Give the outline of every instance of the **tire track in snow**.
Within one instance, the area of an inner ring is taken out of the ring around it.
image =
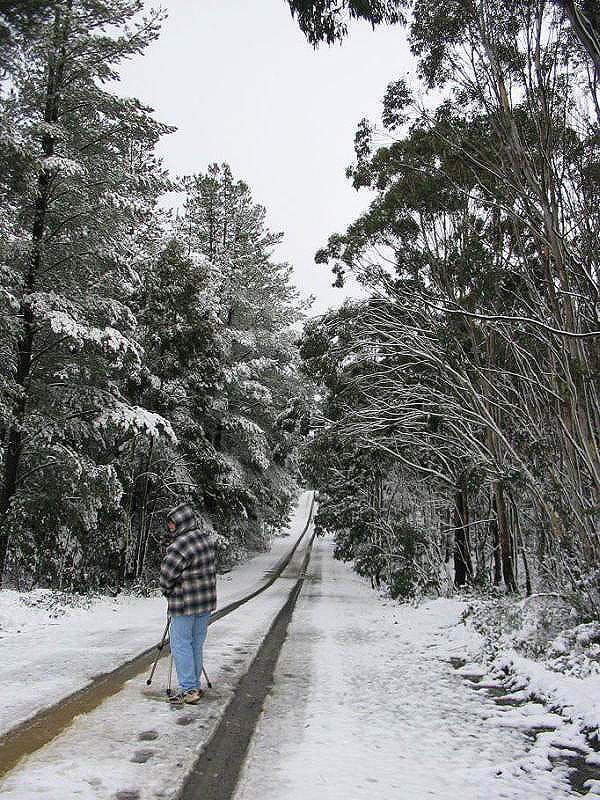
[[[305,553],[299,577],[294,584],[286,602],[275,618],[266,637],[253,660],[247,672],[240,681],[233,697],[229,703],[218,727],[205,747],[177,796],[179,800],[229,800],[235,792],[246,754],[266,697],[272,687],[275,668],[299,594],[303,586],[315,536],[314,532]]]
[[[4,733],[0,738],[0,779],[16,767],[21,760],[32,754],[51,741],[69,726],[75,717],[91,712],[105,700],[119,692],[127,681],[148,670],[156,658],[157,646],[155,645],[111,671],[97,676],[85,687],[69,695],[58,702],[39,712],[34,716]],[[212,614],[209,624],[212,624],[235,610],[269,588],[280,577],[295,555],[310,526],[314,511],[314,493],[313,493],[306,523],[290,551],[275,565],[268,578],[253,591],[230,603]],[[160,657],[161,659],[168,655],[168,647]]]

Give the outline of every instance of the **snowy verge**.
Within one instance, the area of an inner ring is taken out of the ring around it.
[[[600,724],[600,623],[594,622],[573,625],[577,620],[575,611],[557,595],[539,595],[516,600],[506,599],[482,600],[472,602],[466,607],[463,617],[464,626],[482,637],[479,660],[487,664],[488,672],[505,683],[507,687],[516,687],[579,725],[593,739],[597,735]]]
[[[507,705],[502,724],[536,734],[530,757],[519,766],[526,771],[534,764],[549,770],[554,759],[575,754],[583,757],[589,766],[600,767],[600,754],[594,750],[600,746],[600,674],[594,657],[597,653],[598,623],[589,623],[557,632],[558,620],[552,626],[543,614],[543,625],[539,625],[539,610],[524,612],[524,601],[512,602],[508,613],[504,604],[493,603],[494,614],[490,613],[490,603],[470,601],[464,604],[464,612],[456,624],[439,635],[437,653],[454,663],[458,673],[476,689],[490,690]],[[583,783],[590,795],[600,794],[600,782],[591,779]],[[490,624],[490,618],[500,616],[504,610],[504,617],[496,626]],[[538,658],[521,654],[520,650],[536,653]]]
[[[583,678],[579,678],[554,672],[543,665],[509,650],[497,657],[490,666],[490,675],[498,677],[505,675],[504,686],[519,686],[531,699],[535,699],[577,726],[580,731],[588,736],[592,742],[598,743],[600,724],[600,676],[596,675]]]

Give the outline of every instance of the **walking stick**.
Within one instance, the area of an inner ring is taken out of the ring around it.
[[[173,662],[173,658],[172,654],[170,654],[169,661],[169,672],[167,692],[166,693],[169,698],[171,696],[172,678]]]
[[[155,661],[154,661],[150,675],[146,682],[147,685],[150,686],[154,675],[155,670],[163,648],[168,634],[170,623],[170,617],[169,616],[161,641],[157,646],[158,652]]]
[[[212,684],[210,681],[204,666],[202,670],[207,683],[208,688],[212,688]]]

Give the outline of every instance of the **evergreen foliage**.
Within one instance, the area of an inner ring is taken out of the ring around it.
[[[282,235],[272,233],[265,225],[265,209],[253,202],[249,188],[243,181],[235,181],[228,166],[212,164],[206,173],[186,178],[187,203],[177,229],[188,253],[207,257],[212,273],[211,283],[217,338],[222,356],[222,387],[218,398],[208,411],[205,429],[219,477],[204,496],[207,509],[224,521],[224,533],[238,537],[242,526],[245,537],[260,541],[266,531],[276,526],[291,499],[284,475],[292,466],[299,439],[300,416],[309,399],[299,375],[295,325],[302,318],[296,292],[289,283],[290,267],[273,261],[272,252]],[[290,408],[290,398],[296,398],[296,409]]]
[[[264,543],[269,532],[284,525],[296,489],[298,430],[305,389],[298,375],[294,325],[302,318],[288,267],[273,262],[272,250],[280,238],[265,227],[265,210],[253,203],[249,188],[234,178],[226,165],[184,182],[188,200],[181,219],[174,225],[157,208],[158,197],[174,185],[154,153],[159,138],[173,129],[157,121],[137,99],[117,96],[113,87],[121,60],[140,54],[159,34],[162,11],[144,13],[142,0],[64,0],[52,3],[4,4],[0,16],[0,34],[5,40],[0,94],[0,428],[0,572],[20,585],[45,584],[80,590],[143,580],[160,556],[164,511],[187,497],[218,531],[223,560]],[[213,227],[218,239],[211,240],[203,226]]]
[[[165,178],[147,156],[167,127],[156,122],[139,102],[119,98],[103,86],[115,76],[117,62],[139,51],[158,34],[159,16],[134,21],[142,6],[137,2],[67,2],[54,4],[40,24],[20,36],[21,58],[15,61],[6,101],[10,114],[11,170],[3,185],[15,223],[3,249],[4,331],[8,358],[2,363],[7,401],[0,501],[1,534],[0,561],[4,562],[8,540],[13,537],[16,568],[54,581],[54,569],[65,552],[69,563],[85,552],[91,531],[98,526],[100,510],[110,513],[119,506],[120,490],[113,466],[101,455],[119,448],[122,439],[150,426],[168,432],[169,424],[127,404],[119,387],[125,375],[137,368],[140,354],[134,337],[135,321],[130,308],[128,253],[132,230],[149,214]],[[120,26],[123,34],[109,37],[105,31],[108,25]],[[35,563],[21,561],[29,552]]]

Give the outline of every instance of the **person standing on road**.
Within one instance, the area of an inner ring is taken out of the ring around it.
[[[175,664],[180,691],[169,700],[174,703],[197,703],[202,695],[201,682],[203,667],[203,646],[206,638],[210,612],[216,608],[217,601],[216,584],[216,562],[215,545],[210,535],[199,527],[195,513],[189,504],[183,502],[167,514],[166,525],[171,540],[161,564],[160,573],[160,587],[163,594],[168,600],[168,613],[170,617],[170,645]]]

